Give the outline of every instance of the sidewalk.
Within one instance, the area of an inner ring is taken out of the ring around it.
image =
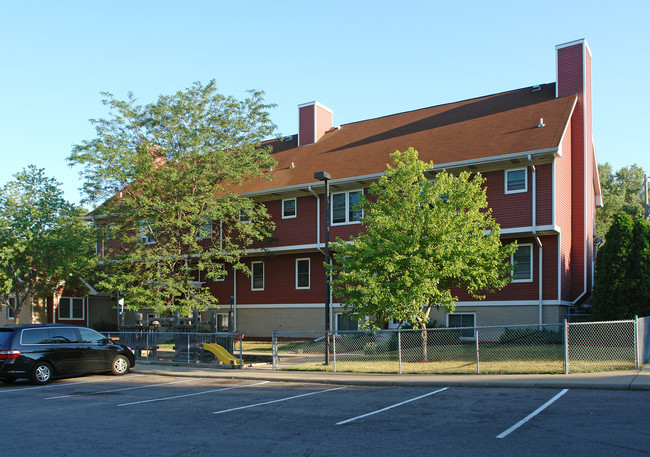
[[[274,371],[270,365],[263,365],[238,369],[156,364],[139,360],[132,371],[137,373],[176,376],[186,376],[231,379],[264,380],[280,382],[303,382],[348,385],[369,386],[470,387],[511,387],[544,388],[597,389],[632,390],[650,390],[650,365],[644,365],[638,370],[633,370],[562,375],[543,375],[533,374],[511,375],[456,375],[434,374],[392,374],[292,371]]]

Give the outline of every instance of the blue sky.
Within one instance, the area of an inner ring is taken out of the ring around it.
[[[247,89],[265,90],[267,102],[279,105],[271,113],[282,135],[297,133],[297,105],[316,100],[333,109],[335,125],[555,81],[555,45],[586,37],[593,54],[594,136],[599,163],[610,162],[615,169],[636,163],[650,174],[650,154],[647,144],[650,62],[650,1],[482,1],[448,2],[426,1],[341,1],[315,2],[295,1],[123,1],[100,2],[64,1],[0,2],[0,186],[28,164],[35,164],[64,184],[65,198],[78,203],[80,182],[76,171],[65,162],[73,145],[94,137],[94,130],[88,120],[106,116],[99,92],[106,91],[123,100],[131,90],[142,104],[154,101],[158,95],[179,91],[198,81],[216,79],[221,92],[241,98]]]

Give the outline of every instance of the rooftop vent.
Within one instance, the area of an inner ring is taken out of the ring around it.
[[[545,126],[543,118],[540,118],[539,121],[539,123],[537,127],[540,128]]]

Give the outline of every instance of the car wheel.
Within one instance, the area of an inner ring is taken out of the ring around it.
[[[51,365],[46,362],[40,361],[35,364],[32,371],[31,379],[34,384],[43,385],[48,383],[52,380],[53,374],[53,369]]]
[[[130,367],[129,361],[125,356],[121,355],[117,355],[114,359],[111,367],[113,375],[122,375],[128,372]]]

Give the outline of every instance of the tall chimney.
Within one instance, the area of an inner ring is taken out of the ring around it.
[[[297,106],[299,110],[299,121],[298,144],[300,146],[316,143],[333,125],[333,111],[318,102],[314,101]]]
[[[593,142],[592,123],[592,92],[591,53],[585,38],[556,46],[557,64],[557,74],[556,95],[560,97],[577,93],[577,102],[571,118],[571,184],[572,238],[571,261],[574,266],[572,270],[572,298],[578,299],[591,291],[593,261],[593,247],[596,199],[594,189],[598,187],[597,180],[597,166]]]

